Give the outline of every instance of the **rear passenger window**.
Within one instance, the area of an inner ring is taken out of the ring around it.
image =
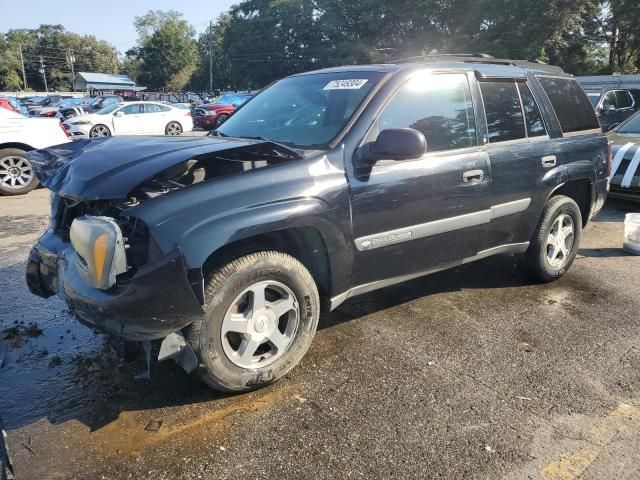
[[[524,112],[528,137],[534,137],[543,136],[547,134],[540,110],[534,97],[533,96],[531,91],[526,83],[523,82],[518,84]]]
[[[599,129],[600,126],[594,111],[585,93],[574,79],[555,77],[546,77],[542,76],[538,78],[541,84],[554,109],[562,130],[565,133],[577,132],[586,130]]]
[[[616,96],[617,104],[618,108],[626,108],[631,107],[632,104],[630,96],[628,92],[623,90],[619,90],[615,92]]]
[[[492,143],[522,139],[526,137],[524,119],[517,88],[514,81],[497,81],[493,82],[481,82],[480,84],[487,120],[489,138],[489,142]]]
[[[378,120],[378,127],[380,131],[391,128],[412,128],[423,133],[427,141],[427,152],[434,152],[475,146],[477,144],[475,121],[470,89],[466,74],[424,74],[420,73],[407,82],[388,103]]]

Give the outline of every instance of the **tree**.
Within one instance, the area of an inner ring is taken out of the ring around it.
[[[187,85],[190,78],[197,67],[198,57],[197,43],[194,39],[195,31],[179,12],[171,11],[150,10],[146,15],[136,18],[134,22],[140,36],[137,47],[127,52],[128,66],[137,69],[137,81],[146,85],[152,89],[159,89],[167,87],[173,89],[180,89]]]

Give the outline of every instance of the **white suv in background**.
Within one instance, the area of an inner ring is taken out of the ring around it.
[[[70,142],[58,118],[30,118],[8,110],[0,108],[0,194],[9,195],[25,194],[39,185],[31,164],[26,157],[26,152],[36,149],[44,148],[68,142]]]
[[[193,122],[190,110],[179,109],[161,103],[140,101],[123,103],[108,106],[94,113],[79,116],[68,119],[63,124],[72,139],[101,137],[115,135],[179,135],[186,131],[191,131],[193,127]]]

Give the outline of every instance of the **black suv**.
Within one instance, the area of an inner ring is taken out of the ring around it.
[[[470,57],[396,64],[332,68],[288,77],[266,88],[208,137],[115,137],[81,141],[29,155],[41,182],[53,192],[50,228],[41,236],[28,257],[27,280],[32,292],[43,297],[61,295],[80,321],[129,340],[149,341],[162,339],[160,358],[175,358],[187,371],[194,370],[213,388],[232,392],[256,388],[280,378],[302,359],[313,338],[320,312],[333,310],[350,297],[497,254],[519,254],[535,279],[548,283],[562,276],[574,261],[584,225],[604,204],[611,160],[607,143],[588,98],[572,77],[545,65]]]
[[[610,88],[595,89],[591,86],[587,86],[586,91],[588,97],[596,112],[598,118],[602,127],[605,132],[611,130],[621,123],[640,109],[640,89]]]

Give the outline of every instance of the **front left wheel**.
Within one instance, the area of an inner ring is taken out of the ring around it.
[[[239,257],[220,267],[210,275],[206,288],[207,305],[203,318],[195,322],[186,329],[185,336],[199,359],[199,364],[196,371],[203,381],[216,390],[228,392],[247,391],[265,386],[279,379],[292,369],[304,356],[314,336],[318,322],[320,306],[317,287],[310,273],[298,260],[284,253],[273,251],[261,251]]]
[[[99,124],[92,127],[89,133],[89,137],[92,138],[98,138],[111,136],[111,132],[107,126],[102,124]]]

